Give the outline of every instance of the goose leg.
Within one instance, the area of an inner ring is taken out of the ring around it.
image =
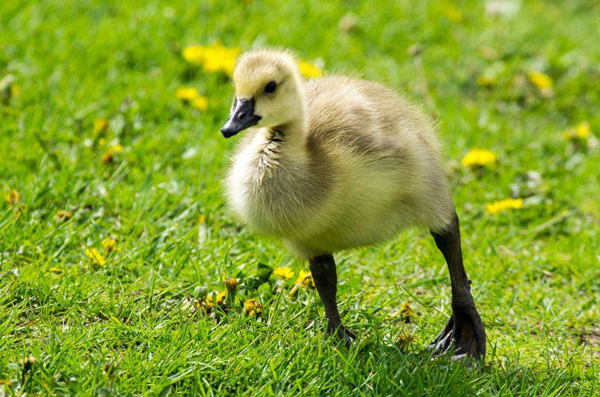
[[[470,283],[465,272],[462,258],[459,223],[458,216],[455,214],[451,227],[442,233],[431,232],[438,248],[444,256],[447,263],[450,275],[452,291],[452,315],[444,329],[436,337],[429,347],[436,355],[453,351],[453,361],[471,357],[483,361],[486,350],[486,339],[484,327],[470,291]]]
[[[310,269],[315,283],[316,288],[323,303],[328,324],[327,332],[330,334],[336,333],[338,337],[345,341],[346,346],[350,347],[352,339],[357,337],[342,325],[339,313],[336,299],[337,285],[337,277],[335,261],[331,254],[327,254],[315,257],[309,260]]]

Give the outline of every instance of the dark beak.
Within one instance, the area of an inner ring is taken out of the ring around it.
[[[234,103],[229,118],[225,124],[220,130],[225,138],[229,138],[246,129],[255,125],[260,121],[261,117],[254,114],[254,109],[255,103],[254,99],[241,99],[235,98]]]

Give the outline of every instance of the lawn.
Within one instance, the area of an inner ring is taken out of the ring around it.
[[[543,395],[597,395],[600,352],[600,149],[600,4],[595,1],[363,1],[220,1],[14,0],[0,2],[0,385],[0,394],[232,394]],[[285,252],[281,243],[255,235],[232,217],[225,203],[222,182],[238,139],[224,140],[219,131],[228,114],[233,92],[225,58],[184,54],[218,51],[234,54],[262,44],[291,47],[314,73],[344,73],[381,81],[419,103],[437,120],[463,232],[463,250],[475,300],[487,328],[488,354],[485,365],[471,369],[444,358],[432,360],[425,348],[450,315],[450,284],[445,264],[427,230],[410,230],[384,245],[337,254],[340,307],[345,324],[359,336],[349,351],[324,335],[323,306],[309,282],[295,281],[308,266]]]

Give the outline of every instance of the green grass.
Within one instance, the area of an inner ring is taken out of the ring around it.
[[[513,17],[488,17],[484,2],[417,1],[209,1],[13,1],[0,1],[0,80],[10,74],[21,92],[0,104],[0,193],[19,192],[18,203],[0,202],[0,393],[157,394],[161,393],[240,394],[535,395],[590,395],[598,393],[599,341],[600,164],[598,150],[565,140],[561,132],[586,120],[592,129],[591,145],[600,131],[600,4],[592,1],[525,1]],[[258,237],[239,225],[226,210],[221,184],[236,140],[223,140],[218,130],[227,116],[233,90],[226,76],[186,64],[180,53],[186,45],[219,42],[244,49],[261,44],[288,46],[310,62],[322,62],[327,72],[351,73],[383,82],[423,104],[423,76],[432,100],[427,110],[438,118],[463,231],[464,254],[476,301],[489,335],[487,365],[472,371],[443,359],[432,361],[424,349],[449,316],[450,287],[445,265],[426,230],[412,230],[381,246],[338,254],[341,308],[345,323],[360,336],[349,352],[323,336],[323,309],[314,289],[302,289],[289,298],[293,280],[280,283],[275,276],[255,291],[247,283],[260,264],[292,267],[296,273],[307,266],[286,254],[279,242]],[[203,290],[224,290],[223,276],[240,278],[236,299],[227,312],[207,317],[193,307]],[[472,148],[490,149],[499,157],[495,167],[479,173],[460,166],[460,159]],[[210,108],[202,113],[177,101],[175,89],[191,85],[209,98]],[[92,124],[102,117],[110,121],[104,140],[124,147],[111,164],[101,161],[106,150]],[[485,211],[485,204],[513,196],[527,198],[525,208],[492,215]],[[84,255],[85,248],[102,249],[102,240],[111,235],[118,245],[101,267]],[[544,97],[526,78],[533,70],[548,74],[554,82],[551,97]],[[263,317],[244,316],[241,303],[255,297],[263,304]],[[388,316],[407,300],[414,310],[410,324]],[[357,23],[349,32],[338,29],[338,20],[351,11]],[[423,48],[421,70],[406,50],[417,42]],[[481,74],[493,76],[494,85],[482,88],[476,81]],[[60,210],[72,213],[72,219],[56,219]],[[31,355],[38,360],[30,367],[20,361]]]

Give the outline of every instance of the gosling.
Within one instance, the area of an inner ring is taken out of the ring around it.
[[[233,76],[235,96],[229,118],[220,131],[227,139],[249,128],[234,157],[226,184],[228,200],[233,212],[256,232],[282,239],[286,246],[299,257],[307,260],[328,321],[328,332],[340,336],[349,347],[356,335],[342,325],[336,301],[337,277],[333,253],[389,240],[407,227],[418,226],[429,229],[448,266],[452,289],[452,315],[444,328],[429,346],[435,355],[451,352],[453,359],[473,358],[483,361],[487,344],[484,328],[470,291],[470,283],[463,267],[459,223],[440,157],[440,146],[430,119],[393,91],[377,83],[338,76],[328,76],[305,81],[300,75],[294,55],[286,51],[260,49],[244,53],[237,61]]]

